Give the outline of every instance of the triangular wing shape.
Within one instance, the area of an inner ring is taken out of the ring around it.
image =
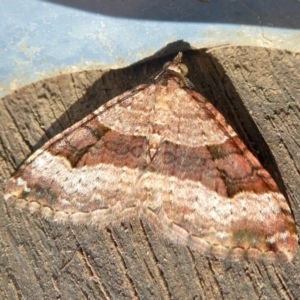
[[[78,123],[52,139],[41,149],[34,153],[8,182],[5,196],[6,200],[14,200],[19,207],[28,208],[30,212],[39,212],[46,218],[61,222],[71,221],[76,224],[81,223],[102,227],[135,217],[144,217],[159,232],[173,242],[185,244],[196,250],[211,252],[216,256],[238,258],[242,256],[274,258],[281,256],[291,259],[297,248],[297,238],[295,224],[287,202],[270,175],[250,152],[218,111],[199,94],[190,89],[191,83],[185,78],[186,68],[181,62],[181,52],[155,79],[151,85],[142,85],[115,98]]]

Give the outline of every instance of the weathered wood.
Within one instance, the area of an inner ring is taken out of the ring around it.
[[[298,251],[292,263],[271,264],[246,261],[237,262],[219,261],[185,247],[169,244],[157,236],[143,220],[137,220],[104,230],[88,227],[56,224],[6,206],[2,196],[0,206],[0,231],[1,299],[300,299],[300,255]],[[297,224],[300,220],[300,151],[299,109],[300,89],[300,54],[268,49],[244,47],[226,47],[203,51],[191,51],[184,54],[184,59],[190,70],[189,77],[199,92],[203,93],[223,114],[265,166],[276,178],[278,184],[288,196]],[[103,103],[140,83],[146,82],[151,75],[161,68],[167,58],[162,58],[121,70],[107,71],[91,71],[57,76],[25,87],[1,99],[0,106],[0,172],[1,188],[5,187],[5,181],[27,157],[47,140],[84,117]]]

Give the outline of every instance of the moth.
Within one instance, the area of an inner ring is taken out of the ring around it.
[[[275,259],[279,257],[291,260],[297,249],[296,227],[288,203],[269,173],[248,149],[217,109],[200,94],[193,90],[193,86],[187,78],[187,67],[182,62],[182,53],[178,53],[172,62],[166,63],[162,71],[155,76],[151,85],[144,84],[113,99],[79,122],[53,138],[31,156],[8,181],[5,193],[6,200],[31,213],[38,213],[44,218],[62,223],[86,224],[101,228],[135,218],[144,218],[156,232],[172,242],[186,245],[195,250],[212,254],[219,258],[239,259],[243,257]]]

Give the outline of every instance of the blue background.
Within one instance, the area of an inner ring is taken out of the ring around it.
[[[0,29],[0,97],[26,84],[62,73],[97,68],[117,68],[126,66],[155,54],[167,45],[179,41],[195,48],[214,47],[224,45],[249,45],[276,48],[299,52],[300,46],[300,2],[296,0],[243,1],[227,0],[189,0],[185,1],[179,0],[98,0],[49,1],[27,0],[1,0],[0,5],[1,16]]]

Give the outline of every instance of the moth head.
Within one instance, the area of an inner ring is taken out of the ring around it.
[[[153,81],[156,82],[162,78],[168,78],[168,76],[174,76],[178,78],[180,82],[180,87],[185,87],[189,89],[194,89],[194,85],[193,84],[186,76],[188,72],[188,68],[185,64],[181,63],[182,55],[180,51],[175,58],[171,62],[167,62],[163,65],[163,69],[156,75],[152,77]]]
[[[175,64],[172,62],[166,62],[163,67],[163,70],[167,70],[168,69],[181,74],[181,75],[186,76],[188,72],[188,68],[185,64],[181,63],[177,65],[173,65]]]

